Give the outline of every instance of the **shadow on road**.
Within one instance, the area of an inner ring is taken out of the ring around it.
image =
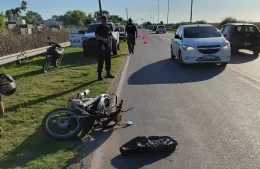
[[[147,165],[149,165],[156,162],[168,157],[169,156],[174,152],[170,152],[172,153],[167,153],[149,154],[139,154],[123,156],[124,155],[119,155],[114,158],[111,160],[111,164],[117,169],[139,169]]]
[[[182,83],[186,83],[204,81],[212,78],[224,71],[225,67],[218,66],[214,65],[191,65],[181,68],[183,67],[178,66],[175,62],[170,59],[166,59],[151,64],[146,66],[145,66],[134,73],[129,77],[128,82],[129,85],[137,85],[158,84],[167,84]]]
[[[239,52],[231,56],[231,59],[229,63],[232,64],[239,64],[249,62],[251,62],[257,59],[259,57],[255,55],[242,52]]]

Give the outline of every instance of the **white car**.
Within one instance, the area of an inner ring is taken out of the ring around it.
[[[82,47],[82,44],[84,40],[85,42],[85,49],[87,50],[89,50],[84,52],[86,56],[88,52],[90,50],[97,50],[97,41],[95,37],[95,32],[97,27],[100,23],[99,22],[95,22],[90,24],[87,29],[85,28],[72,25],[69,28],[69,37],[71,45],[71,47]],[[119,35],[119,31],[118,28],[115,27],[114,23],[110,22],[109,21],[108,25],[112,31],[112,44],[111,49],[112,47],[112,52],[115,56],[117,54],[120,47]]]
[[[163,25],[158,25],[156,29],[156,33],[166,33],[166,27]]]
[[[207,63],[221,63],[225,66],[229,62],[231,58],[231,49],[230,44],[220,32],[217,28],[211,25],[207,24],[202,24],[198,25],[184,25],[179,27],[176,32],[171,41],[171,55],[172,59],[178,59],[179,64],[182,66],[186,64]]]

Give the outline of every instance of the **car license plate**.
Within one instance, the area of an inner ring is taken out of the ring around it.
[[[251,42],[245,42],[244,45],[247,46],[251,45]]]
[[[207,55],[202,58],[205,60],[213,60],[217,57],[211,55]]]

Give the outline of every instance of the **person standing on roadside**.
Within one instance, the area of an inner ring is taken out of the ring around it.
[[[134,54],[135,39],[137,38],[138,34],[138,32],[136,26],[132,23],[132,19],[130,18],[129,17],[128,24],[126,26],[125,32],[127,33],[125,33],[127,36],[127,42],[128,46],[129,54],[133,53]]]
[[[99,53],[98,56],[98,70],[97,68],[98,76],[98,80],[102,80],[102,72],[104,63],[105,61],[105,67],[107,74],[106,73],[106,78],[114,78],[114,76],[112,76],[110,71],[111,69],[111,48],[110,50],[112,32],[111,31],[109,26],[107,25],[108,19],[106,15],[103,15],[101,18],[101,23],[97,28],[95,32],[96,39],[98,40]]]

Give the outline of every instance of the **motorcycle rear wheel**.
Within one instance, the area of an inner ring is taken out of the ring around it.
[[[46,134],[50,137],[55,139],[64,140],[71,139],[77,136],[82,129],[83,127],[83,120],[79,118],[77,118],[78,116],[76,112],[71,109],[65,108],[60,108],[52,111],[45,115],[45,116],[42,122],[42,127],[45,134]],[[65,113],[65,112],[71,115],[69,119],[68,117],[62,118],[60,117],[56,120],[52,120],[51,122],[51,118],[56,115],[61,115],[61,113]],[[63,130],[68,129],[69,131],[67,134],[63,133],[60,134],[56,131],[59,129]],[[52,124],[58,126],[54,126],[58,128],[54,131],[53,132],[50,128]],[[76,125],[75,130],[74,128],[71,132],[70,130]],[[73,124],[72,120],[76,121]],[[49,125],[49,122],[53,123]],[[75,117],[75,118],[72,117],[76,116]]]

